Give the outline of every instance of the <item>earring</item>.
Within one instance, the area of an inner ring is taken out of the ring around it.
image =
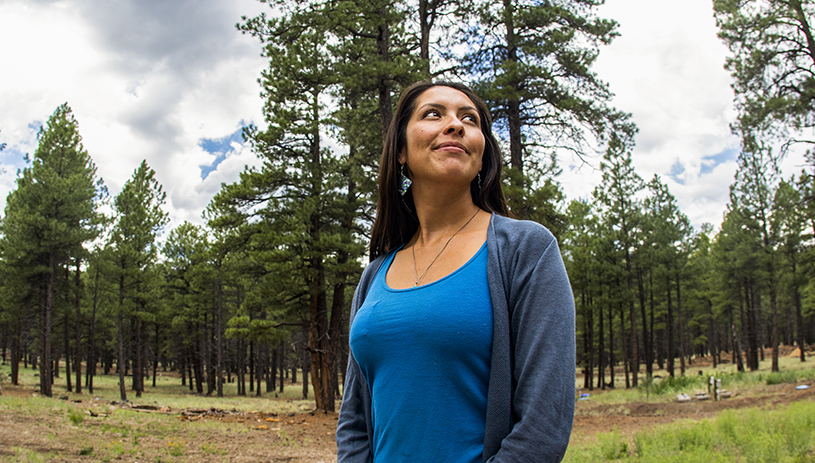
[[[481,179],[480,172],[478,172],[477,176],[479,192],[481,191]]]
[[[406,176],[405,171],[405,164],[401,164],[401,171],[400,169],[401,181],[399,187],[399,191],[400,195],[404,196],[412,183],[412,181]]]

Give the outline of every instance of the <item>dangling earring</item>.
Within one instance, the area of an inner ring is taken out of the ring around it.
[[[477,176],[479,192],[481,191],[481,179],[480,172],[478,172]]]
[[[405,171],[405,164],[401,164],[401,171],[400,169],[401,181],[399,187],[399,191],[400,195],[404,196],[412,183],[412,181],[406,176]]]

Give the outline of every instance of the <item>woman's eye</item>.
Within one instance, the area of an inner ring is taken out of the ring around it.
[[[425,118],[430,117],[440,117],[440,114],[438,110],[432,109],[425,112],[424,116]]]
[[[478,121],[477,117],[475,115],[471,114],[468,114],[462,117],[463,120],[468,120],[474,123],[477,123]]]

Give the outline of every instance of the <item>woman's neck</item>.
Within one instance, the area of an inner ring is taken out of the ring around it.
[[[414,202],[419,225],[416,234],[412,240],[414,244],[418,243],[420,247],[442,240],[446,240],[464,224],[474,216],[479,209],[473,202],[469,190],[464,194],[459,194],[454,196],[433,194],[414,195]]]

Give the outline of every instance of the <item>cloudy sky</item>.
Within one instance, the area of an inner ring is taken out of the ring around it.
[[[255,0],[122,0],[114,2],[97,0],[0,0],[0,141],[8,144],[0,154],[0,207],[13,186],[17,170],[24,166],[23,156],[36,150],[36,132],[58,106],[66,101],[72,107],[86,146],[111,193],[116,195],[143,158],[153,167],[167,194],[167,208],[174,226],[186,220],[202,224],[201,213],[222,182],[234,182],[244,166],[258,163],[241,142],[240,128],[250,123],[263,124],[257,79],[265,64],[257,40],[240,34],[234,27],[242,15],[253,16],[269,7]],[[734,170],[739,141],[730,134],[728,125],[734,118],[729,76],[722,67],[727,51],[717,38],[710,0],[607,0],[599,14],[619,21],[621,37],[602,51],[596,70],[616,94],[614,106],[631,114],[639,128],[633,158],[639,174],[647,180],[657,173],[667,183],[696,228],[705,222],[720,224]],[[570,198],[588,197],[600,174],[594,167],[563,158],[562,186]],[[802,161],[792,156],[785,162],[786,176],[801,169]]]

